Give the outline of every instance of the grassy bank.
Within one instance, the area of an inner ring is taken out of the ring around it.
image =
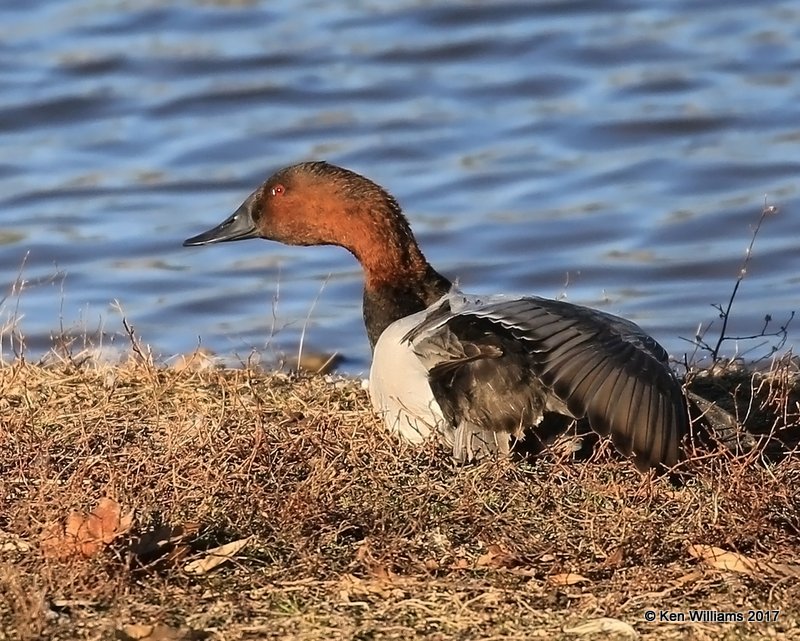
[[[17,361],[0,368],[0,639],[262,639],[492,639],[579,638],[604,627],[646,638],[739,638],[744,635],[796,638],[800,619],[800,467],[796,455],[765,462],[757,453],[738,459],[724,453],[704,454],[688,464],[689,478],[681,485],[637,473],[631,465],[605,452],[578,463],[554,451],[529,464],[494,461],[458,469],[438,446],[416,449],[400,445],[375,421],[359,382],[319,377],[293,378],[254,371],[156,367],[134,356],[118,367],[64,360],[45,367]],[[797,422],[796,362],[787,359],[765,376],[698,377],[696,387],[717,391],[722,402],[736,397],[741,417],[779,436]],[[646,622],[646,610],[688,615],[690,608],[748,614],[749,610],[781,611],[776,622]]]

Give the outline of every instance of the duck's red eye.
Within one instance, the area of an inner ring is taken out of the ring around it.
[[[274,196],[278,196],[282,195],[285,191],[285,187],[281,184],[277,184],[271,188],[271,195]]]

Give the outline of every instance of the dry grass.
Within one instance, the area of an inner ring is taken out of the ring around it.
[[[589,461],[573,462],[549,453],[532,463],[493,461],[460,469],[436,446],[417,449],[401,446],[378,425],[357,382],[316,377],[296,379],[254,371],[155,367],[134,354],[127,363],[114,367],[67,359],[49,367],[17,361],[0,369],[0,639],[200,638],[232,639],[490,639],[577,638],[567,630],[603,616],[624,621],[644,638],[739,638],[744,635],[799,639],[800,564],[800,467],[796,455],[765,463],[755,455],[739,459],[718,452],[690,462],[691,476],[681,485],[637,473],[631,464],[602,452]],[[105,496],[133,512],[133,527],[92,555],[47,556],[41,535],[76,511],[88,512]],[[725,384],[763,429],[780,436],[797,423],[796,362],[787,358],[770,374]],[[697,609],[745,612],[750,609],[781,610],[777,623],[648,623],[643,614],[650,609],[680,612]],[[215,545],[252,536],[235,560],[199,577],[187,573],[185,563]],[[185,546],[162,558],[136,556],[136,540],[165,526],[183,526]],[[691,546],[715,546],[733,553],[721,570],[689,554]],[[130,624],[161,624],[150,637]],[[719,378],[698,378],[696,385],[719,385]]]

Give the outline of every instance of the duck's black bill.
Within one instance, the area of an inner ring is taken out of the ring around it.
[[[258,237],[258,231],[252,217],[252,196],[236,210],[234,214],[217,226],[198,235],[185,240],[182,246],[195,246],[253,238]]]

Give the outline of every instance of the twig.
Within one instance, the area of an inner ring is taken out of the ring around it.
[[[320,297],[332,275],[329,274],[323,281],[317,294],[312,302],[303,325],[299,342],[297,361],[297,370],[300,371],[300,364],[302,360],[302,354],[306,332],[311,316]]]
[[[776,331],[767,331],[773,319],[770,314],[765,315],[763,325],[760,331],[751,335],[729,336],[727,332],[734,302],[738,293],[739,288],[747,273],[752,256],[755,241],[765,219],[779,211],[775,205],[768,205],[766,199],[757,222],[754,228],[734,285],[726,305],[718,304],[711,305],[717,311],[722,323],[714,345],[704,337],[714,325],[713,321],[704,327],[702,323],[698,326],[694,339],[680,338],[695,345],[695,350],[691,357],[693,361],[698,349],[708,352],[714,365],[718,364],[721,359],[720,354],[723,344],[730,341],[747,341],[763,338],[779,338],[777,344],[773,345],[767,358],[783,347],[788,339],[788,327],[794,318],[795,312],[791,312],[788,319]],[[738,354],[737,358],[767,344],[765,341]]]
[[[726,336],[726,332],[732,307],[742,281],[747,273],[748,266],[752,257],[752,252],[756,238],[764,221],[767,216],[777,213],[777,206],[767,205],[766,200],[764,206],[754,229],[741,267],[724,312],[720,306],[715,306],[720,312],[723,321],[717,342],[711,352],[712,359],[716,363],[719,358],[719,352],[724,341],[729,340]]]
[[[0,329],[0,337],[8,333],[9,341],[9,349],[14,354],[17,359],[24,360],[25,344],[21,334],[17,332],[18,325],[22,318],[19,313],[21,295],[27,283],[23,277],[23,273],[30,255],[30,251],[26,251],[21,263],[16,277],[9,291],[0,301],[0,306],[4,305],[10,296],[14,296],[16,300],[13,313],[9,317],[8,322]],[[14,343],[15,333],[16,335],[18,347],[16,349]],[[0,348],[0,355],[2,351]]]
[[[122,321],[123,327],[129,339],[133,351],[139,358],[144,365],[152,365],[152,359],[147,355],[145,355],[141,347],[139,338],[135,335],[135,331],[128,321],[120,302],[115,299],[114,302],[114,308],[120,313]]]

